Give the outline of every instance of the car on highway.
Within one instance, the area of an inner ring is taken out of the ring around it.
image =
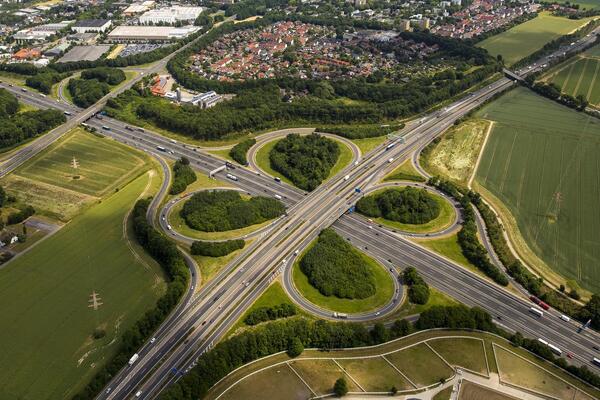
[[[152,344],[156,341],[156,337],[153,337],[150,341],[151,345]]]
[[[27,89],[23,88],[21,88],[22,93],[23,92],[27,92]]]
[[[64,115],[70,116],[71,114],[72,113],[68,111],[64,111]]]
[[[111,130],[111,128],[107,126],[102,126],[102,129],[107,130]]]
[[[142,391],[138,391],[135,395],[136,398],[140,398],[142,394]]]

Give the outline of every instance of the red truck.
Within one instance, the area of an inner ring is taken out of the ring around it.
[[[535,296],[530,296],[530,300],[542,308],[542,309],[547,310],[549,309],[549,305],[542,301],[538,298]]]

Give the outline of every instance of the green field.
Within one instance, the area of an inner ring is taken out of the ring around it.
[[[124,237],[124,220],[134,202],[149,185],[149,174],[144,174],[116,193],[76,218],[56,233],[0,270],[0,317],[3,322],[0,331],[0,365],[6,366],[0,371],[0,398],[32,400],[69,398],[82,388],[100,366],[116,351],[119,341],[115,339],[153,305],[164,289],[164,279],[160,268],[143,255],[134,256],[130,248],[140,250]],[[96,292],[101,303],[96,311],[89,307],[92,292]],[[107,335],[98,341],[91,338],[95,328],[105,329]]]
[[[269,175],[276,177],[280,177],[282,181],[290,185],[294,186],[293,182],[278,172],[272,169],[269,158],[269,153],[275,146],[279,140],[272,140],[260,146],[260,148],[256,151],[256,163],[259,168]],[[338,145],[340,149],[340,154],[338,159],[331,169],[327,179],[329,179],[346,167],[352,161],[352,152],[350,148],[342,142],[338,141]]]
[[[485,149],[476,177],[478,183],[493,194],[509,209],[524,240],[520,239],[516,229],[511,229],[509,217],[503,219],[513,242],[520,254],[544,274],[547,279],[552,270],[590,290],[600,291],[600,245],[600,167],[598,153],[600,146],[600,120],[574,111],[522,88],[517,88],[477,112],[479,116],[496,121]],[[547,266],[533,260],[537,255]]]
[[[507,66],[509,66],[540,49],[547,43],[555,39],[560,36],[565,35],[579,28],[588,22],[591,18],[585,18],[578,20],[573,20],[566,18],[553,16],[547,12],[541,12],[539,16],[522,24],[516,26],[504,32],[486,39],[477,45],[486,49],[492,56],[502,55]]]
[[[408,181],[425,182],[426,180],[415,168],[412,163],[412,159],[408,159],[397,167],[387,175],[384,177],[383,181]]]
[[[484,342],[476,339],[465,339],[441,339],[431,340],[427,343],[451,365],[459,366],[484,375],[488,375],[488,371],[484,348]]]
[[[376,283],[376,290],[375,294],[363,299],[351,299],[339,298],[335,296],[325,296],[309,282],[308,278],[302,271],[299,265],[299,261],[303,256],[311,247],[310,245],[296,260],[292,268],[293,282],[299,293],[312,303],[328,310],[346,313],[359,313],[373,310],[382,306],[390,300],[394,292],[394,284],[391,277],[381,264],[365,254],[361,253],[374,276]]]
[[[591,105],[600,106],[600,58],[597,54],[600,50],[600,46],[596,46],[581,55],[559,65],[551,70],[542,80],[553,83],[559,87],[563,93],[568,94],[574,97],[581,95],[585,97]]]
[[[580,6],[580,10],[588,10],[600,7],[600,1],[598,0],[587,0],[581,1],[577,0],[573,1],[569,0],[558,0],[554,2],[556,3],[563,4],[568,3],[573,4],[577,4]]]

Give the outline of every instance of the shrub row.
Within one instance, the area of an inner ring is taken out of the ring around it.
[[[242,249],[245,245],[245,241],[241,239],[235,240],[230,240],[219,242],[196,241],[192,243],[191,250],[192,255],[198,255],[212,257],[221,257],[229,254],[237,250]]]
[[[259,307],[253,310],[244,318],[244,322],[248,325],[256,325],[263,322],[284,318],[296,315],[297,313],[296,307],[294,305],[287,303],[281,303],[281,304],[269,307]]]
[[[322,127],[315,128],[317,132],[328,133],[335,134],[350,139],[357,139],[377,137],[383,136],[395,131],[403,128],[405,124],[392,125],[382,125],[378,124],[366,125],[342,125]]]
[[[238,143],[230,150],[229,155],[237,162],[242,165],[248,165],[247,154],[250,148],[256,144],[256,139],[250,138],[252,139],[247,139]]]
[[[146,214],[151,200],[139,200],[134,206],[131,216],[135,237],[144,248],[164,269],[169,281],[166,292],[157,302],[155,308],[146,312],[143,317],[130,328],[123,332],[118,350],[113,358],[100,368],[95,375],[82,391],[73,397],[74,400],[92,400],[112,378],[126,365],[130,357],[141,347],[164,320],[179,301],[186,289],[189,278],[189,272],[182,255],[178,250],[175,244],[153,228],[147,221]]]
[[[303,257],[300,261],[301,271],[308,277],[309,283],[325,296],[335,296],[339,298],[358,299],[363,299],[374,295],[376,291],[376,283],[374,277],[361,253],[349,244],[332,229],[328,227],[320,233],[317,241]]]
[[[188,185],[196,181],[197,177],[194,171],[190,165],[189,159],[182,157],[181,159],[177,160],[173,166],[173,181],[170,190],[170,194],[173,195],[178,194],[182,192],[186,189]]]

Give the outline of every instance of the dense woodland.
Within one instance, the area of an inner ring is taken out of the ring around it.
[[[81,107],[86,108],[94,104],[104,96],[109,93],[112,85],[118,84],[125,80],[125,74],[122,70],[114,68],[99,67],[93,69],[82,71],[81,78],[73,78],[69,80],[68,88],[75,104]]]
[[[33,88],[38,90],[43,93],[50,94],[53,85],[67,78],[71,74],[67,73],[47,72],[43,73],[39,73],[35,75],[28,77],[25,81],[26,85]]]
[[[186,201],[181,211],[181,215],[187,225],[194,229],[207,232],[217,232],[243,228],[252,225],[261,223],[285,214],[285,206],[279,201],[273,198],[263,197],[255,197],[245,200],[238,191],[224,190],[205,191],[194,194],[190,199]]]
[[[400,189],[387,189],[381,192],[363,197],[356,203],[356,210],[360,213],[367,216],[375,218],[383,217],[388,220],[409,224],[424,224],[438,217],[442,208],[437,201],[424,189],[418,189],[410,187]]]
[[[185,157],[180,158],[182,159],[177,160],[173,166],[173,179],[169,193],[173,195],[181,193],[186,189],[188,185],[196,181],[197,177],[194,171],[190,165],[190,161]]]
[[[296,315],[297,313],[296,307],[292,304],[286,303],[282,303],[280,304],[268,307],[259,307],[249,312],[244,319],[244,323],[248,325],[256,325],[260,323],[288,317]]]
[[[339,145],[333,140],[317,134],[302,136],[295,134],[290,134],[285,138],[277,142],[269,154],[269,160],[272,169],[280,173],[289,179],[298,187],[307,191],[311,191],[318,187],[329,175],[331,169],[338,160],[340,153]]]
[[[317,242],[303,256],[300,261],[300,268],[307,277],[311,285],[318,289],[320,293],[326,296],[333,296],[350,299],[363,299],[374,295],[376,291],[376,282],[369,266],[360,252],[349,244],[332,229],[328,228],[320,233]]]
[[[0,149],[14,146],[48,131],[65,122],[66,118],[60,111],[51,109],[30,111],[19,113],[19,104],[17,98],[5,89],[0,89]]]
[[[241,239],[231,240],[215,242],[200,241],[196,241],[192,243],[191,250],[191,254],[212,257],[221,257],[229,254],[237,250],[242,249],[245,245],[245,241]]]

